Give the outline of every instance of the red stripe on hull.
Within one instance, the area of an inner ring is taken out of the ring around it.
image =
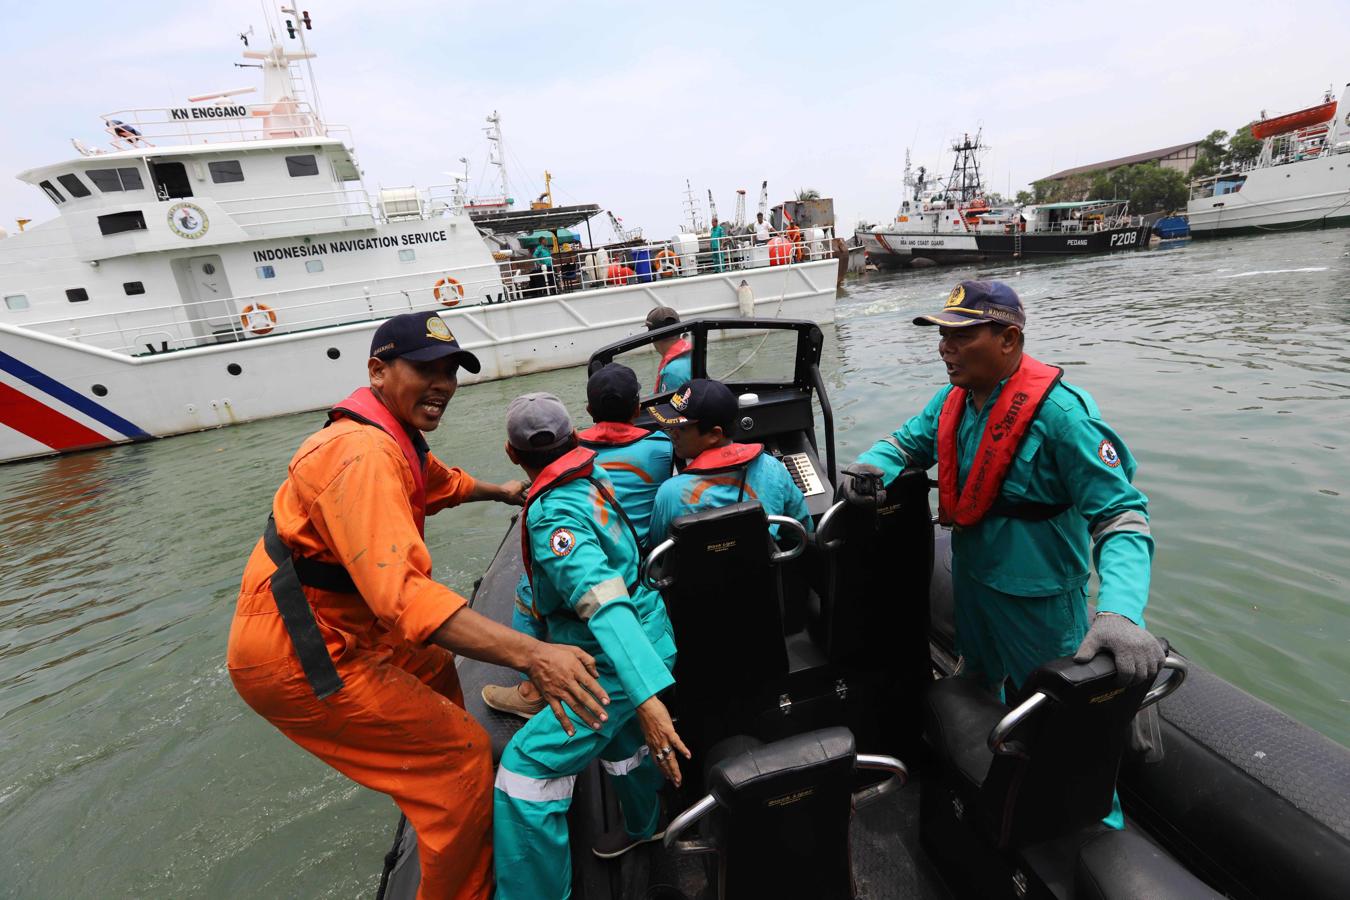
[[[5,383],[0,382],[0,423],[5,425],[55,450],[67,450],[112,444],[108,438],[73,419],[47,406]]]

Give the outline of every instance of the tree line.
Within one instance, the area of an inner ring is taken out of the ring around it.
[[[1186,173],[1151,162],[1081,173],[1058,180],[1043,179],[1032,184],[1032,190],[1018,192],[1016,199],[1017,204],[1065,202],[1083,199],[1128,200],[1131,212],[1137,214],[1174,211],[1185,207],[1189,194],[1189,182],[1254,161],[1261,152],[1262,141],[1252,136],[1250,122],[1231,135],[1223,130],[1214,130],[1198,144],[1196,161]]]

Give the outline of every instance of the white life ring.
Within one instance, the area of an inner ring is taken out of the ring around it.
[[[452,277],[447,276],[438,280],[435,284],[433,293],[436,300],[445,306],[450,307],[457,305],[464,295],[464,289],[458,280]],[[444,289],[444,297],[442,292]]]
[[[278,319],[276,312],[270,307],[264,304],[259,303],[246,305],[241,312],[241,322],[246,331],[259,336],[268,334],[273,331]]]

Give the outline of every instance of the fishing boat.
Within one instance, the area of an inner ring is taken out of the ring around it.
[[[738,440],[756,442],[784,463],[806,498],[816,531],[812,538],[791,519],[777,519],[785,533],[772,544],[764,511],[754,501],[682,517],[644,560],[639,577],[665,595],[679,652],[669,707],[692,754],[681,789],[663,789],[670,820],[663,839],[605,863],[590,853],[592,839],[621,823],[614,794],[595,763],[577,778],[570,813],[573,895],[579,898],[1010,898],[1345,898],[1350,887],[1350,751],[1201,668],[1173,646],[1154,684],[1123,684],[1108,653],[1080,665],[1068,657],[1044,664],[1006,704],[955,673],[950,533],[932,518],[928,474],[908,470],[888,486],[882,506],[870,511],[839,502],[833,411],[818,364],[825,337],[807,321],[701,319],[609,345],[590,358],[591,371],[611,361],[655,365],[649,342],[682,330],[692,342],[693,375],[723,378],[741,398]],[[475,610],[508,625],[522,565],[515,522],[473,594]],[[458,668],[469,711],[490,731],[495,759],[521,722],[481,703],[482,685],[511,683],[516,673],[463,659]],[[419,874],[415,834],[400,818],[379,887],[380,900],[414,897]],[[1123,832],[1102,825],[1116,786],[1127,818]]]
[[[952,171],[945,180],[927,177],[922,166],[917,175],[912,174],[907,153],[904,179],[905,195],[893,222],[857,230],[855,236],[873,262],[885,269],[935,263],[977,262],[988,259],[1088,254],[1148,247],[1149,229],[1142,219],[1130,215],[1125,201],[1101,200],[995,208],[987,201],[980,171],[980,156],[984,149],[980,132],[973,138],[966,134],[951,146],[955,156]]]
[[[58,215],[0,241],[0,462],[162,437],[329,406],[342,396],[340,371],[367,357],[372,333],[385,318],[407,311],[435,311],[483,367],[465,383],[583,364],[593,346],[641,331],[648,310],[668,305],[684,316],[744,313],[833,321],[837,262],[826,250],[764,263],[720,257],[683,242],[639,243],[616,252],[583,248],[551,270],[503,250],[501,235],[523,227],[558,227],[589,208],[491,208],[470,202],[462,179],[444,186],[370,189],[347,128],[329,123],[319,106],[306,34],[313,20],[293,14],[269,27],[266,47],[252,47],[246,32],[243,66],[262,73],[262,102],[245,103],[251,87],[204,93],[174,107],[124,109],[101,116],[106,148],[75,141],[76,157],[24,171],[18,177],[42,193]],[[665,250],[678,259],[658,272],[651,262]]]
[[[1288,114],[1260,119],[1252,124],[1251,135],[1263,141],[1259,155],[1253,160],[1193,181],[1187,211],[1192,235],[1199,237],[1350,225],[1350,94],[1349,83],[1338,102],[1329,90],[1320,103]]]

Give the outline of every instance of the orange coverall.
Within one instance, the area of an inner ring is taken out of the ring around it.
[[[395,441],[378,428],[343,417],[307,439],[296,453],[272,506],[279,537],[296,555],[345,566],[360,594],[340,593],[302,587],[344,687],[322,701],[317,698],[302,669],[271,592],[269,579],[276,568],[259,540],[245,569],[226,656],[231,679],[243,699],[291,740],[358,783],[391,796],[417,830],[422,879],[418,897],[488,898],[492,889],[492,770],[488,735],[465,711],[453,654],[427,642],[435,630],[467,601],[431,578],[430,554],[412,516],[413,474]],[[430,514],[464,501],[476,486],[473,477],[428,455],[425,479],[426,511]]]

